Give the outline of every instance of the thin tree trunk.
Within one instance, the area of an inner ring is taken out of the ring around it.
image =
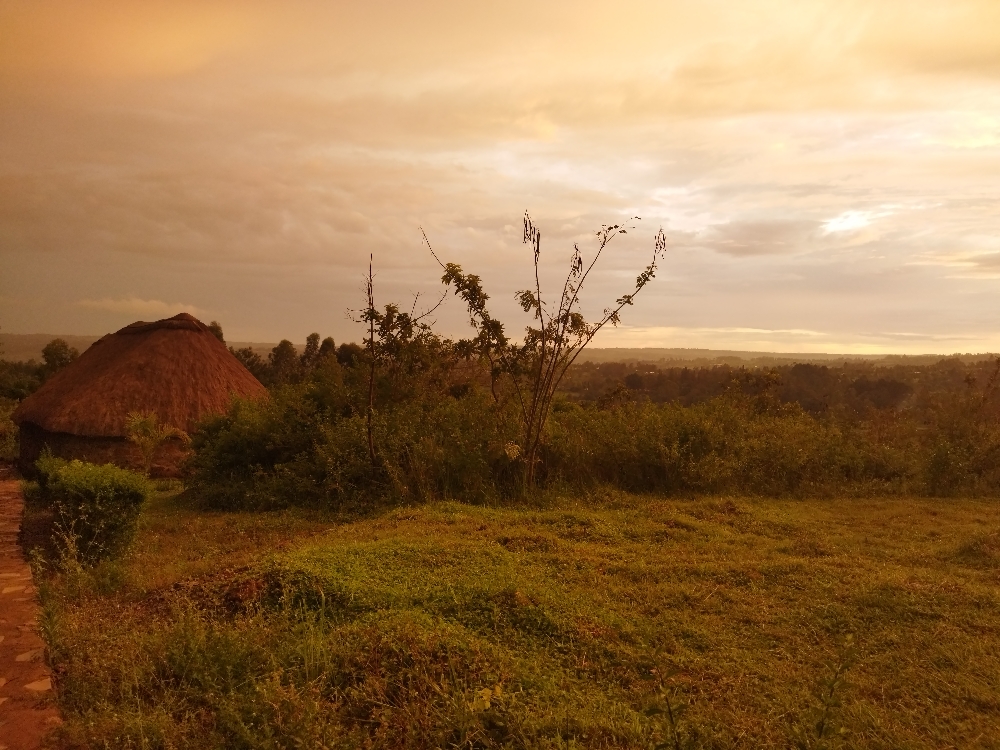
[[[375,311],[373,293],[373,257],[370,256],[369,276],[367,280],[368,314],[370,326],[369,337],[369,349],[371,358],[368,388],[367,431],[367,439],[370,459],[374,473],[377,468],[377,463],[373,435],[374,392],[376,365],[374,334],[374,315]]]

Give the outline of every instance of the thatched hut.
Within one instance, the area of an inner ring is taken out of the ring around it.
[[[112,334],[107,334],[20,404],[12,416],[20,431],[20,462],[22,471],[29,471],[46,445],[56,456],[137,468],[143,464],[136,448],[126,440],[125,422],[130,412],[155,413],[161,423],[189,433],[203,416],[226,411],[232,396],[257,397],[267,394],[265,388],[228,350],[208,327],[186,312],[154,323],[136,322]],[[175,476],[186,451],[183,442],[174,439],[160,450],[152,467],[153,476]]]

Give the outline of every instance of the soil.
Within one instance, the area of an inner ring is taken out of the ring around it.
[[[40,609],[31,571],[25,559],[19,539],[24,502],[19,483],[10,471],[0,467],[0,750],[31,750],[48,746],[46,738],[61,722],[54,698],[52,676],[45,659],[45,645],[38,631]]]

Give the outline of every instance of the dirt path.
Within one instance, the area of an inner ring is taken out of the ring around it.
[[[44,660],[44,644],[38,632],[39,607],[30,569],[23,556],[18,540],[22,514],[23,502],[18,481],[0,476],[0,750],[28,750],[43,747],[43,737],[61,721],[53,697],[51,674]]]

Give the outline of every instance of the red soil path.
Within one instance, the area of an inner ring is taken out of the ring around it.
[[[0,750],[34,750],[45,746],[44,738],[61,721],[55,707],[51,674],[45,662],[45,645],[38,633],[39,606],[31,573],[18,542],[23,506],[23,500],[18,482],[0,474]]]

